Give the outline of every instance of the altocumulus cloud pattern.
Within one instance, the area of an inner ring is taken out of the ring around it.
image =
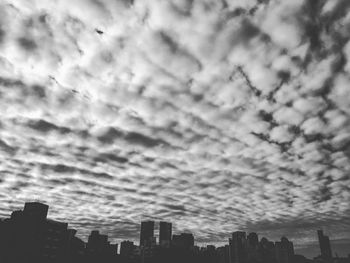
[[[346,0],[292,1],[270,0],[131,1],[89,0],[29,1],[3,0],[0,4],[0,186],[1,216],[7,216],[9,212],[30,200],[43,200],[51,205],[50,217],[69,222],[85,235],[93,229],[100,229],[116,238],[134,238],[140,219],[161,219],[176,222],[175,229],[192,231],[200,242],[225,242],[229,232],[240,229],[258,230],[262,234],[273,229],[292,238],[294,234],[300,238],[294,242],[307,245],[312,241],[307,238],[318,227],[327,227],[334,233],[333,240],[346,240],[350,235],[350,180],[349,176],[350,164],[350,91],[349,87],[350,57],[350,2]]]

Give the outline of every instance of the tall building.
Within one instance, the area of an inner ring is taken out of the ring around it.
[[[108,236],[106,235],[101,235],[98,230],[93,230],[95,231],[92,231],[88,238],[88,242],[86,246],[87,250],[87,253],[94,256],[102,254],[108,247]]]
[[[42,221],[46,220],[48,212],[49,206],[38,202],[27,202],[25,204],[23,212],[24,216],[34,219]]]
[[[172,232],[172,224],[167,222],[160,222],[159,227],[159,244],[164,247],[169,247],[171,242]]]
[[[332,258],[332,255],[330,241],[328,236],[324,235],[322,230],[319,230],[317,231],[318,235],[319,244],[321,252],[321,256],[323,259],[328,260]]]
[[[232,233],[232,238],[229,239],[230,247],[230,263],[243,263],[247,262],[247,246],[246,233],[241,231],[237,231]]]
[[[35,261],[39,262],[46,255],[43,255],[43,251],[45,251],[47,231],[47,227],[46,220],[48,212],[48,206],[44,204],[36,202],[29,202],[25,204],[23,211],[14,211],[11,215],[11,237],[14,250],[13,257],[13,261],[23,262],[28,260],[29,261]],[[16,253],[16,251],[21,251],[21,253]]]
[[[252,232],[253,233],[249,233],[247,237],[247,241],[249,246],[253,247],[257,247],[259,243],[258,236],[256,233]]]
[[[282,237],[280,242],[275,242],[275,247],[276,259],[277,263],[290,263],[293,261],[294,253],[294,248],[293,243],[286,238],[287,237]]]
[[[11,215],[8,226],[9,236],[10,237],[7,241],[13,249],[9,253],[9,262],[43,262],[47,263],[56,262],[63,262],[68,247],[69,235],[67,228],[68,224],[47,219],[48,210],[49,206],[37,202],[25,203],[23,211],[14,211]]]
[[[140,246],[148,246],[152,243],[154,235],[154,221],[142,221],[141,223],[140,242]]]
[[[259,258],[259,243],[258,236],[256,233],[252,232],[253,233],[249,233],[247,237],[247,258],[249,262],[257,262]]]

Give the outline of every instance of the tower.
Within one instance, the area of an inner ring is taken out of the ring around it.
[[[294,248],[293,243],[286,238],[287,237],[282,237],[280,242],[275,242],[275,250],[277,263],[291,263],[294,255]]]
[[[257,261],[259,257],[258,249],[259,247],[259,241],[258,236],[256,233],[252,232],[253,233],[249,233],[247,237],[247,258],[249,262],[253,261]]]
[[[147,246],[151,243],[154,236],[154,221],[142,221],[141,224],[140,241],[140,246]]]
[[[46,220],[48,212],[49,206],[38,202],[26,202],[24,208],[23,213],[26,217],[40,221],[42,221]]]
[[[232,238],[229,239],[230,245],[230,263],[245,263],[247,260],[247,246],[246,233],[241,231],[237,231],[232,233]]]
[[[318,236],[319,244],[321,252],[321,257],[327,260],[328,260],[332,258],[332,254],[331,250],[330,241],[328,236],[324,235],[322,230],[318,230],[317,232]]]
[[[161,246],[168,247],[170,246],[172,234],[172,224],[170,223],[161,221],[159,225],[159,243]]]

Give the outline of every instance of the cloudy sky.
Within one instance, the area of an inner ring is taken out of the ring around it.
[[[201,244],[227,242],[230,232],[237,230],[255,231],[272,239],[286,235],[301,249],[318,254],[315,230],[322,227],[333,241],[333,251],[350,253],[350,117],[350,14],[349,0],[174,0],[170,1],[154,0],[29,0],[2,0],[0,7],[0,217],[8,216],[11,211],[22,207],[24,201],[40,200],[50,204],[50,218],[69,222],[83,237],[93,229],[99,229],[115,240],[138,239],[139,222],[143,219],[172,220],[176,232],[190,230]]]

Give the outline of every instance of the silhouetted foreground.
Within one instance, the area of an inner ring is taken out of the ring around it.
[[[194,236],[188,232],[177,235],[172,235],[172,224],[167,222],[160,222],[158,244],[154,232],[154,221],[146,221],[141,223],[140,243],[139,247],[129,240],[121,242],[119,255],[117,244],[109,244],[107,235],[102,235],[97,231],[91,231],[87,244],[74,235],[78,232],[73,229],[68,229],[68,224],[47,219],[48,206],[37,202],[26,203],[23,211],[15,211],[11,214],[11,218],[0,221],[0,263],[7,263],[122,263],[258,263],[305,263],[309,262],[332,263],[350,263],[350,258],[333,258],[329,239],[320,229],[318,233],[321,255],[311,260],[299,255],[295,255],[293,243],[283,236],[279,242],[273,242],[263,238],[259,241],[257,233],[233,232],[227,245],[221,247],[209,246],[201,248],[194,245]]]

